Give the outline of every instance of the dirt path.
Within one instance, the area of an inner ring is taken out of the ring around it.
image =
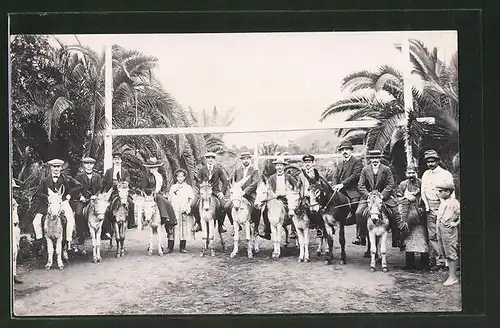
[[[46,271],[41,268],[32,270],[18,268],[25,284],[16,285],[14,292],[14,313],[20,316],[69,315],[156,314],[309,313],[387,312],[414,311],[461,311],[461,293],[459,285],[445,287],[441,284],[446,278],[446,272],[407,273],[397,268],[403,265],[404,254],[393,248],[388,253],[389,273],[368,271],[369,260],[362,257],[365,248],[350,244],[355,227],[348,227],[346,231],[348,264],[343,266],[336,263],[327,267],[321,258],[315,256],[316,242],[311,245],[311,263],[297,263],[297,252],[295,248],[284,249],[282,256],[277,262],[270,258],[272,248],[270,242],[259,238],[261,252],[252,259],[246,258],[246,246],[240,242],[240,252],[238,258],[230,259],[229,252],[222,254],[219,247],[216,257],[197,257],[202,242],[196,240],[188,244],[189,254],[179,254],[177,245],[174,253],[162,257],[146,255],[148,232],[132,230],[128,233],[126,243],[129,252],[124,258],[116,259],[113,251],[105,252],[103,262],[99,264],[92,264],[89,256],[72,259],[62,272],[56,269]],[[226,233],[227,244],[231,249],[233,242],[230,233]],[[338,261],[339,246],[336,240],[335,256]]]

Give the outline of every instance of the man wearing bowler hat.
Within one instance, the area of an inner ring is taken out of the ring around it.
[[[338,166],[333,177],[333,189],[342,193],[351,201],[351,213],[349,218],[352,218],[352,221],[356,221],[355,215],[361,195],[358,188],[358,184],[362,169],[364,168],[361,160],[356,158],[352,155],[353,149],[353,144],[349,141],[344,141],[339,145],[338,150],[342,155],[342,160]],[[358,223],[356,225],[356,237],[352,244],[361,245],[366,245],[366,239],[361,239],[359,233],[360,228]]]
[[[370,163],[362,169],[358,184],[358,188],[361,194],[361,200],[356,212],[356,220],[360,227],[360,238],[366,240],[367,234],[367,217],[364,213],[367,207],[366,199],[369,193],[373,190],[378,190],[382,195],[388,217],[390,222],[392,239],[392,246],[403,248],[400,239],[398,224],[401,220],[400,214],[398,210],[396,202],[393,195],[396,187],[392,173],[389,167],[379,162],[382,156],[381,150],[370,150],[367,157],[370,159]]]
[[[298,177],[300,184],[300,193],[301,197],[307,196],[307,191],[311,183],[314,184],[320,182],[320,177],[319,173],[314,166],[315,158],[312,154],[305,154],[302,158],[304,165]],[[317,237],[322,237],[322,232],[321,228],[323,223],[323,219],[318,212],[317,215],[313,215],[311,211],[307,207],[306,211],[310,219],[310,226],[317,229]]]
[[[197,188],[199,189],[201,183],[208,181],[211,185],[213,194],[215,195],[219,202],[217,210],[218,215],[217,219],[219,224],[219,231],[223,233],[227,231],[224,226],[226,202],[224,196],[228,188],[228,181],[225,173],[221,167],[215,163],[216,154],[212,152],[207,152],[204,156],[206,164],[199,169],[196,176],[196,180]],[[195,218],[195,227],[192,229],[196,232],[201,231],[201,227],[199,209],[199,204],[200,196],[197,192],[192,204],[192,213]],[[222,184],[222,188],[221,190],[220,184]]]
[[[86,252],[83,248],[86,236],[89,234],[87,217],[84,214],[84,208],[88,205],[90,200],[95,198],[102,188],[102,176],[98,173],[93,171],[96,160],[91,157],[82,158],[82,163],[84,168],[83,172],[77,174],[75,178],[82,186],[82,188],[74,201],[75,209],[75,220],[78,239],[78,247],[83,256]]]
[[[237,168],[234,173],[232,177],[232,183],[238,183],[240,184],[244,194],[243,197],[248,200],[251,205],[252,203],[252,210],[251,217],[256,227],[258,227],[260,218],[260,214],[258,209],[253,206],[256,195],[256,191],[257,185],[259,181],[259,173],[258,168],[254,168],[251,164],[252,155],[248,152],[242,152],[240,155],[240,159],[242,163],[242,166]],[[232,209],[232,202],[230,201],[226,203],[226,207],[225,211],[231,224],[233,224],[233,220],[231,211]]]
[[[435,150],[431,149],[424,152],[424,159],[428,168],[424,173],[421,180],[421,198],[424,204],[427,215],[427,227],[429,238],[429,242],[431,245],[433,250],[431,260],[434,268],[444,266],[444,259],[440,257],[439,248],[437,239],[436,226],[437,214],[441,201],[439,197],[439,193],[435,185],[444,181],[453,181],[453,177],[451,173],[440,166],[440,158],[438,154]],[[455,194],[453,192],[450,197],[455,198]]]
[[[103,186],[102,191],[106,192],[113,188],[113,191],[110,196],[110,201],[114,199],[118,196],[117,186],[119,182],[124,181],[130,183],[130,176],[129,171],[122,167],[122,154],[119,152],[112,152],[113,160],[113,167],[107,170],[104,175],[103,182]],[[105,219],[103,223],[102,234],[106,237],[105,239],[111,238],[110,231],[111,233],[111,219],[110,215],[112,215],[110,207],[108,208],[108,212]],[[134,206],[133,199],[129,193],[128,200],[128,227],[131,228],[135,226],[134,219]]]
[[[81,185],[78,181],[70,176],[64,175],[61,172],[64,161],[60,159],[53,159],[48,162],[51,172],[49,176],[41,180],[40,184],[36,193],[39,200],[39,204],[37,208],[36,214],[33,220],[33,225],[35,233],[35,248],[42,246],[43,230],[43,224],[42,219],[47,214],[48,208],[48,190],[50,189],[54,192],[58,192],[61,188],[63,193],[62,195],[63,199],[61,206],[62,211],[64,214],[62,218],[63,226],[65,225],[65,241],[71,244],[73,231],[75,224],[75,220],[73,211],[68,201],[79,192]]]

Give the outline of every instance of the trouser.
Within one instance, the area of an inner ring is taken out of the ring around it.
[[[20,229],[18,225],[14,225],[16,226],[13,226],[13,239],[12,237],[13,245],[13,255],[12,253],[13,259],[13,276],[16,276],[17,272],[17,258],[19,247],[20,233]]]
[[[431,262],[437,261],[438,262],[442,261],[443,255],[439,246],[437,235],[436,223],[437,219],[437,212],[439,208],[440,204],[440,199],[436,200],[428,200],[429,208],[429,212],[427,212],[427,227],[429,239],[429,242],[432,248],[431,253]]]
[[[361,238],[365,238],[368,236],[367,223],[368,218],[367,207],[368,205],[366,200],[362,200],[359,204],[357,209],[355,213],[356,218],[356,222],[359,227],[359,235]],[[396,207],[391,207],[384,204],[383,209],[388,216],[391,231],[392,239],[393,243],[400,240],[400,236],[398,227],[397,223],[400,219],[400,214]]]
[[[66,234],[66,241],[71,243],[73,230],[75,226],[75,220],[73,212],[69,203],[66,199],[61,205],[61,209],[65,216],[67,221],[65,230]],[[43,238],[42,218],[45,215],[41,213],[37,213],[33,221],[33,225],[35,233],[35,239],[39,239]]]
[[[75,209],[75,223],[78,241],[79,245],[83,245],[88,235],[89,237],[88,219],[83,213],[84,208],[89,204],[85,202],[78,201],[74,203]]]

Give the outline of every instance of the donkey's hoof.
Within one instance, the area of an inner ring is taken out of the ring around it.
[[[98,257],[97,260],[98,263],[101,263],[102,262],[102,258],[100,257]]]
[[[376,271],[375,267],[370,267],[370,272],[372,272],[372,273]]]
[[[154,254],[153,253],[150,249],[148,252],[148,256],[149,254],[150,256]]]
[[[94,257],[92,260],[93,263],[97,263],[98,261],[98,259]]]
[[[81,253],[81,255],[85,256],[87,254],[85,250],[82,250]]]
[[[332,263],[332,259],[331,258],[327,258],[325,261],[326,266],[327,265],[331,265]]]
[[[159,257],[160,255],[160,257],[164,255],[164,253],[160,251],[158,254]]]
[[[45,265],[45,270],[47,270],[47,271],[51,269],[51,265]]]
[[[204,257],[204,253],[202,252],[200,252],[199,255],[199,257]]]
[[[116,253],[116,258],[119,258],[120,257],[120,253]]]
[[[215,251],[211,251],[211,257],[215,257]]]
[[[235,257],[237,253],[233,252],[230,254],[230,258],[234,258]]]
[[[59,271],[60,270],[63,270],[64,269],[64,265],[60,265],[62,266],[58,266]]]
[[[259,248],[254,248],[254,253],[257,254],[261,251],[260,250]]]
[[[304,261],[304,259],[300,258],[298,258],[298,263],[300,263]]]
[[[253,253],[252,252],[248,252],[248,256],[249,260],[251,258],[253,258]]]
[[[387,267],[383,267],[382,270],[384,272],[388,272],[388,268]]]
[[[62,259],[67,261],[69,258],[67,251],[65,250],[64,252],[63,250]]]
[[[322,252],[318,251],[316,253],[317,256],[321,256],[322,254]]]
[[[304,258],[304,263],[307,263],[311,260],[309,258]]]
[[[345,259],[341,259],[339,262],[340,265],[345,265],[346,264],[346,260]]]

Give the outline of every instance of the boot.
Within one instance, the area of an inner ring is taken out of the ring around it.
[[[174,244],[174,240],[168,240],[167,253],[171,253],[173,252]]]
[[[414,252],[406,252],[405,255],[405,265],[403,268],[403,270],[411,270],[415,269],[415,261]]]
[[[356,224],[356,237],[352,242],[352,244],[357,245],[361,245],[361,240],[359,232],[360,228],[359,230],[359,224]],[[366,244],[366,241],[365,242]]]
[[[187,253],[186,248],[185,250],[186,246],[186,240],[181,240],[180,243],[180,248],[179,246],[180,252],[181,253]]]
[[[421,269],[424,270],[428,270],[430,267],[429,257],[429,253],[420,253],[420,261]]]

